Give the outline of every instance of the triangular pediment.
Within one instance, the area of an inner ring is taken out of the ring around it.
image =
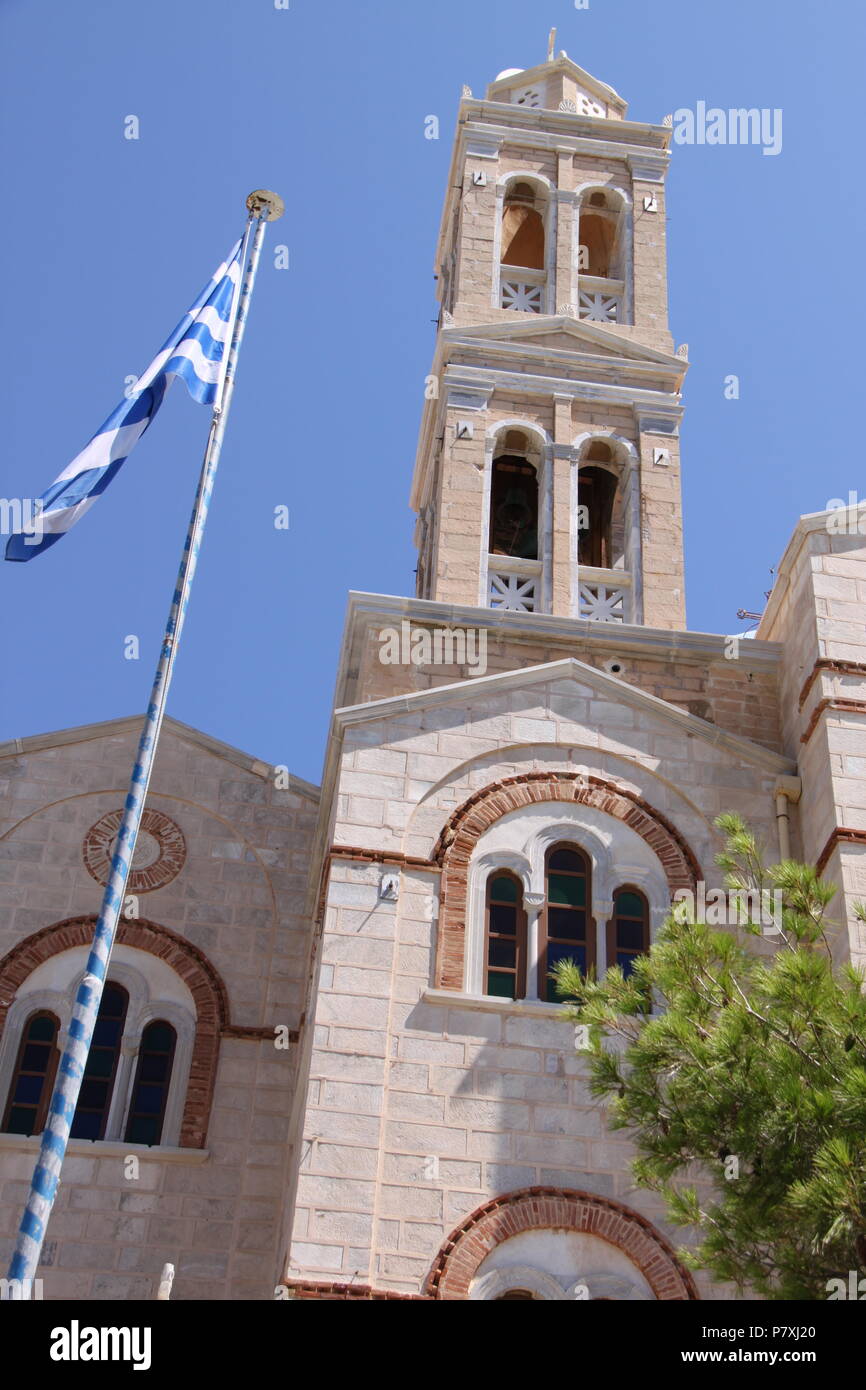
[[[515,671],[482,676],[472,679],[335,710],[334,718],[338,728],[455,705],[469,710],[476,704],[489,703],[498,694],[506,695],[541,685],[555,683],[557,696],[567,695],[570,688],[577,700],[589,695],[610,704],[636,709],[682,737],[691,737],[727,750],[735,759],[780,775],[792,775],[797,769],[792,761],[740,735],[726,731],[668,701],[640,689],[603,670],[573,657]]]
[[[498,344],[586,354],[597,357],[651,364],[673,371],[681,378],[689,366],[685,359],[643,344],[612,329],[564,314],[528,316],[529,322],[511,320],[463,326],[450,325],[442,331],[442,344],[470,343],[479,346],[488,344],[494,347]]]

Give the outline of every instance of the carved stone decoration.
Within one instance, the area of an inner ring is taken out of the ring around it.
[[[166,886],[181,872],[186,858],[186,842],[180,827],[162,812],[147,807],[143,814],[128,884],[128,892],[135,894],[150,892]],[[83,860],[88,873],[103,886],[107,883],[117,834],[122,818],[122,811],[118,809],[102,816],[88,831],[83,842]]]
[[[686,343],[677,346],[675,354],[678,358],[684,359],[688,359],[689,351],[689,345]]]
[[[472,90],[468,85],[464,84],[462,87],[462,91],[461,94],[462,98],[471,98],[473,94],[472,95]]]
[[[562,111],[577,114],[577,107],[575,101],[568,99],[564,99],[560,101],[558,110]]]
[[[576,305],[572,303],[565,303],[557,306],[557,315],[564,316],[577,317],[578,309]]]

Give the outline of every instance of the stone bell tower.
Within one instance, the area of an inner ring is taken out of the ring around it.
[[[667,317],[664,185],[670,129],[627,120],[624,99],[562,54],[535,68],[502,72],[482,100],[463,93],[436,259],[441,315],[415,467],[411,506],[418,512],[418,597],[474,606],[670,629],[685,627],[679,449],[680,389],[687,365],[682,348],[675,354]]]

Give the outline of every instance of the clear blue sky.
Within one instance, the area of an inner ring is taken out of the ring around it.
[[[864,16],[847,0],[732,0],[713,6],[677,0],[596,0],[579,12],[570,0],[438,0],[434,3],[293,0],[285,12],[268,0],[40,0],[2,0],[0,69],[6,214],[0,227],[4,280],[2,497],[39,494],[119,402],[125,377],[140,372],[241,229],[247,191],[265,185],[282,193],[290,210],[268,239],[291,247],[288,272],[265,259],[252,308],[227,440],[170,704],[174,716],[311,780],[318,781],[347,590],[411,594],[415,561],[408,491],[436,314],[432,261],[461,83],[479,95],[500,70],[541,62],[553,24],[560,48],[624,95],[637,121],[696,104],[783,108],[783,152],[773,159],[754,147],[677,147],[668,188],[672,330],[691,350],[683,450],[690,628],[737,631],[736,608],[758,609],[796,517],[866,484],[861,456],[862,356],[854,340],[864,321],[862,131]],[[2,739],[126,715],[144,709],[207,427],[207,414],[176,385],[150,431],[108,493],[68,537],[29,565],[0,565],[3,636]],[[288,534],[271,525],[277,504],[291,508]],[[740,376],[740,401],[724,399],[726,374]],[[440,141],[423,138],[427,114],[441,118]],[[141,660],[124,660],[126,635],[140,637]],[[123,139],[125,116],[140,118],[140,140]]]

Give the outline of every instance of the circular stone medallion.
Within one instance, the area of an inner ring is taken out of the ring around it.
[[[151,809],[144,809],[128,882],[128,891],[132,893],[145,893],[164,887],[174,879],[183,867],[186,856],[186,843],[180,827],[162,812]],[[85,866],[92,877],[103,886],[107,884],[118,831],[122,818],[122,810],[105,813],[88,831],[83,844],[83,855]]]

